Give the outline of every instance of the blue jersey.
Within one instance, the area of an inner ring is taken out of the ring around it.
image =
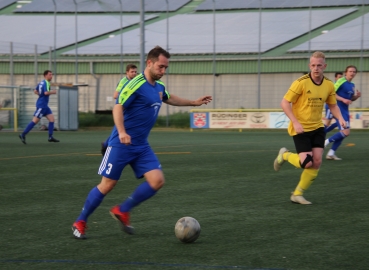
[[[124,126],[127,134],[131,136],[131,145],[143,145],[148,144],[147,138],[156,121],[163,100],[167,100],[170,96],[165,87],[164,83],[158,80],[153,86],[148,82],[143,74],[140,74],[125,85],[119,95],[117,102],[118,103],[123,106]],[[120,142],[116,126],[114,126],[109,142],[109,146],[125,147],[125,145]]]
[[[36,87],[37,92],[38,90],[39,97],[36,103],[36,108],[47,108],[48,106],[49,99],[49,95],[45,95],[45,93],[50,91],[50,83],[46,80],[42,80]]]
[[[355,87],[354,83],[347,81],[345,77],[341,77],[335,84],[335,86],[336,94],[341,97],[345,99],[351,100],[353,96],[355,93]],[[340,109],[342,114],[344,113],[348,114],[349,112],[349,105],[337,100],[337,103]]]

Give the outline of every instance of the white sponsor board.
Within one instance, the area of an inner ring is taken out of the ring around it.
[[[257,128],[261,129],[265,128],[280,129],[287,129],[290,121],[284,112],[231,112],[233,111],[225,112],[215,112],[196,113],[192,113],[193,115],[191,119],[191,128],[203,128],[226,129],[242,129]],[[369,128],[369,112],[350,112],[350,128],[356,129]],[[325,121],[325,112],[322,116],[322,121]],[[331,123],[334,123],[334,118]]]
[[[289,119],[284,112],[270,112],[269,115],[269,128],[284,128],[282,129],[288,128],[289,123],[290,121]]]
[[[209,112],[209,128],[236,128],[240,129],[249,128],[269,128],[269,113],[261,112]]]

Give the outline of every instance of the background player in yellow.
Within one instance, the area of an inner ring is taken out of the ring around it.
[[[338,120],[340,124],[345,126],[345,122],[336,103],[335,91],[333,82],[326,78],[323,73],[327,65],[325,61],[325,55],[321,52],[317,51],[311,55],[309,65],[310,72],[294,81],[285,95],[281,102],[282,109],[290,120],[288,131],[289,135],[293,137],[294,142],[297,153],[293,153],[284,147],[280,149],[277,157],[274,162],[274,167],[275,171],[279,171],[284,162],[287,161],[296,167],[303,169],[299,182],[295,190],[290,197],[291,202],[301,204],[312,204],[303,197],[304,191],[308,189],[317,176],[322,161],[322,157],[324,149],[325,134],[324,127],[322,120],[322,115],[324,104],[327,103],[334,117]]]

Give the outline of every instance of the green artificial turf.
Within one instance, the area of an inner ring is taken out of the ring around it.
[[[343,161],[328,161],[324,159],[318,177],[304,196],[314,204],[309,206],[292,204],[289,200],[290,194],[298,183],[301,171],[286,163],[278,173],[273,170],[273,162],[282,145],[294,151],[293,141],[285,131],[152,131],[149,140],[162,165],[167,183],[154,197],[135,208],[131,216],[131,222],[136,231],[136,235],[127,235],[120,231],[117,222],[108,214],[111,207],[122,202],[143,180],[136,180],[130,167],[125,169],[118,184],[89,218],[87,234],[88,240],[75,240],[72,235],[71,226],[79,214],[88,193],[102,179],[97,173],[101,161],[100,144],[109,135],[109,131],[58,132],[54,134],[61,143],[48,143],[47,132],[31,132],[27,137],[27,145],[22,145],[17,133],[0,132],[0,231],[0,269],[260,269],[333,270],[346,269],[368,269],[368,208],[369,153],[368,132],[354,130],[336,153]],[[198,220],[202,229],[200,237],[194,244],[184,244],[175,238],[174,226],[178,218],[190,216]],[[347,146],[348,142],[356,145]]]

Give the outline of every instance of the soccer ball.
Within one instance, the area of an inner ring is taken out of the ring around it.
[[[179,219],[175,225],[175,234],[177,238],[181,241],[185,243],[191,243],[197,240],[200,234],[201,230],[201,228],[199,222],[195,219],[191,217],[183,217]]]

